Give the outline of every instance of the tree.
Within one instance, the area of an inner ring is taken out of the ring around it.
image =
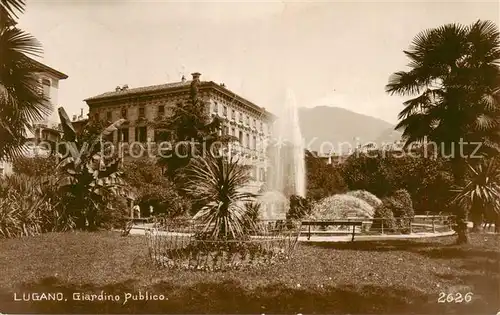
[[[304,198],[300,196],[296,195],[292,195],[291,197],[290,195],[290,206],[286,216],[287,220],[300,220],[305,217],[311,214],[312,212],[312,208],[310,203]]]
[[[206,158],[198,157],[194,159],[188,170],[188,182],[186,190],[194,199],[202,202],[203,206],[193,219],[198,220],[204,225],[202,237],[212,239],[239,239],[245,236],[245,232],[249,230],[248,223],[253,221],[248,218],[250,213],[246,204],[253,202],[255,198],[254,194],[242,191],[242,187],[248,183],[250,179],[247,166],[239,164],[237,158],[207,156]]]
[[[200,80],[196,76],[191,83],[190,88],[190,96],[188,102],[179,102],[174,108],[172,117],[162,119],[154,123],[157,134],[156,136],[158,141],[170,141],[173,149],[168,152],[162,152],[169,157],[160,158],[159,163],[166,168],[166,175],[170,178],[181,184],[186,181],[185,175],[182,171],[189,163],[194,155],[203,156],[212,155],[222,148],[217,142],[224,143],[237,139],[226,135],[220,135],[222,127],[222,119],[218,117],[211,119],[207,109],[207,105],[199,96],[199,90]]]
[[[311,200],[318,200],[338,193],[342,193],[346,191],[347,187],[338,168],[334,166],[326,164],[323,160],[316,157],[308,151],[306,151],[305,155],[307,187],[307,198]]]
[[[106,156],[110,153],[108,149],[101,145],[103,138],[114,132],[126,120],[120,119],[96,134],[83,130],[81,139],[75,131],[70,120],[62,107],[59,107],[59,115],[64,133],[63,138],[70,153],[57,164],[57,183],[60,193],[63,197],[63,206],[71,210],[73,215],[76,219],[76,228],[83,229],[94,229],[104,222],[99,220],[104,218],[102,214],[120,210],[126,210],[120,202],[120,196],[124,197],[126,187],[122,181],[119,169],[120,159],[115,155]],[[118,214],[117,221],[123,216]],[[93,125],[89,125],[91,129]]]
[[[481,154],[493,154],[498,151],[500,140],[500,117],[499,92],[500,74],[498,63],[500,56],[500,34],[496,25],[489,21],[478,21],[470,26],[451,24],[424,31],[416,36],[409,50],[403,52],[410,60],[410,71],[401,71],[393,74],[385,88],[388,93],[406,96],[419,95],[403,103],[405,107],[399,114],[400,121],[395,129],[402,129],[406,147],[413,142],[421,141],[425,138],[441,145],[442,154],[450,159],[455,180],[459,185],[463,185],[466,169],[464,156],[470,156],[476,145],[463,145],[478,142],[483,143]],[[464,209],[457,208],[457,243],[467,243],[467,214]]]
[[[0,126],[0,159],[11,159],[22,155],[28,134],[26,130],[31,130],[34,122],[38,121],[50,114],[51,109],[50,105],[41,93],[41,86],[37,79],[36,73],[40,71],[28,56],[37,57],[42,53],[41,45],[34,37],[18,28],[15,21],[17,14],[24,12],[25,4],[24,0],[1,0],[0,5]]]
[[[162,175],[159,165],[152,159],[145,158],[143,159],[125,160],[122,167],[124,180],[136,191],[136,201],[142,209],[146,209],[150,205],[154,207],[155,214],[164,214],[170,217],[175,217],[184,214],[189,208],[189,201],[178,195],[175,185],[166,177]]]
[[[445,159],[438,157],[434,158],[426,157],[424,152],[415,152],[411,155],[407,154],[401,155],[397,152],[372,151],[369,155],[364,153],[350,155],[342,166],[342,177],[350,190],[365,190],[381,198],[389,196],[398,189],[406,189],[411,195],[415,211],[419,213],[434,212],[446,212],[452,195],[449,188],[453,185],[453,179],[449,165]]]

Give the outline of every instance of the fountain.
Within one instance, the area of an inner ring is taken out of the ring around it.
[[[263,204],[265,210],[264,219],[284,219],[288,208],[288,200],[291,195],[297,195],[305,198],[306,192],[305,155],[304,144],[299,124],[298,109],[292,90],[288,90],[285,105],[278,114],[278,119],[273,126],[273,141],[271,141],[268,151],[269,162],[267,187],[268,191],[262,195],[260,199]]]

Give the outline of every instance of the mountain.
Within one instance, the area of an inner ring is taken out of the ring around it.
[[[382,143],[391,143],[400,139],[401,133],[394,130],[394,125],[380,119],[365,115],[356,113],[343,108],[324,106],[310,108],[299,108],[299,122],[302,134],[305,141],[306,149],[320,153],[329,153],[332,148],[336,152],[348,152],[350,148],[355,149],[358,144],[364,145],[370,142],[374,142],[380,145]]]

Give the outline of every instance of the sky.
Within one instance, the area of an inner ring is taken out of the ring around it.
[[[130,88],[179,81],[183,74],[189,79],[192,72],[200,72],[202,80],[225,83],[227,88],[272,112],[277,112],[285,103],[287,90],[292,90],[300,107],[337,106],[395,123],[404,98],[389,95],[383,90],[391,73],[406,69],[407,61],[403,52],[420,31],[449,23],[471,24],[478,19],[489,20],[499,23],[499,1],[482,2],[378,1],[349,2],[343,1],[315,2],[258,1],[248,2],[210,1],[182,2],[169,1],[51,0],[28,0],[26,13],[20,17],[19,26],[36,37],[45,47],[42,62],[70,76],[59,84],[59,106],[64,106],[69,115],[78,114],[81,108],[88,109],[83,99],[113,90],[118,85],[128,84]]]

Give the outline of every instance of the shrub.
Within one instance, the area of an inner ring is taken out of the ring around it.
[[[104,201],[105,206],[97,213],[96,218],[96,225],[102,228],[106,229],[119,228],[123,228],[123,227],[127,220],[126,218],[129,214],[129,208],[127,203],[127,199],[119,195],[109,194],[107,200]]]
[[[391,196],[384,199],[384,206],[390,209],[394,216],[396,221],[396,227],[403,233],[410,233],[410,225],[413,220],[414,214],[413,207],[410,195],[406,190],[398,190],[391,195]]]
[[[304,198],[296,195],[292,195],[290,198],[290,203],[289,209],[286,216],[287,220],[299,220],[308,215],[311,214],[312,209],[307,199]]]
[[[379,206],[375,208],[374,219],[372,224],[370,228],[373,231],[382,232],[382,223],[384,231],[389,231],[393,232],[397,231],[397,226],[395,218],[390,206],[388,206],[387,198],[384,198]]]
[[[365,201],[356,197],[345,194],[341,194],[328,197],[323,199],[314,205],[311,218],[316,219],[331,219],[338,218],[357,217],[372,218],[374,214],[374,208]]]
[[[371,193],[367,191],[363,190],[356,190],[354,191],[350,191],[346,194],[348,195],[356,197],[365,201],[374,208],[379,207],[382,203],[382,202],[378,197]]]
[[[65,208],[60,206],[55,189],[47,183],[41,182],[40,179],[34,178],[21,174],[13,174],[13,175],[2,178],[0,182],[0,237],[7,238],[25,236],[30,236],[45,232],[64,231],[68,230],[74,227],[74,222],[73,217],[68,214]]]
[[[22,174],[33,177],[46,176],[54,173],[57,163],[56,158],[53,156],[44,157],[42,156],[29,157],[24,156],[16,158],[13,162],[13,171],[18,174]]]

